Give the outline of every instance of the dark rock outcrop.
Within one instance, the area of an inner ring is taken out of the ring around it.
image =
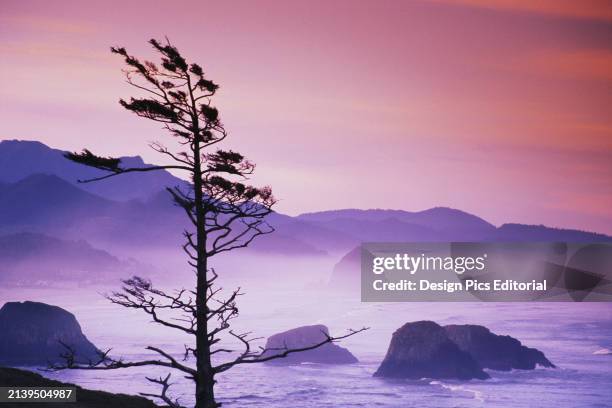
[[[323,325],[302,326],[291,330],[276,334],[268,338],[266,344],[266,351],[262,357],[266,357],[282,353],[285,348],[293,349],[300,348],[309,347],[324,341],[329,333],[328,328]],[[307,362],[311,363],[332,364],[349,364],[358,362],[357,358],[350,353],[347,349],[332,343],[327,343],[315,349],[300,352],[292,353],[283,358],[271,360],[267,363],[286,365],[298,364]]]
[[[50,402],[32,404],[18,403],[2,403],[2,408],[24,408],[28,406],[38,406],[46,408],[63,408],[67,407],[76,408],[156,408],[157,406],[151,401],[143,397],[120,394],[116,394],[100,391],[87,390],[73,384],[56,381],[48,379],[36,373],[12,368],[0,367],[0,386],[5,387],[76,387],[77,402],[72,403]]]
[[[476,325],[449,325],[444,327],[449,338],[462,350],[468,353],[484,368],[502,371],[508,371],[512,369],[518,369],[529,370],[533,369],[538,365],[552,368],[556,367],[545,356],[542,352],[536,349],[523,346],[520,341],[510,336],[498,335],[494,334],[487,327]]]
[[[432,321],[420,321],[405,324],[393,334],[387,355],[374,375],[378,377],[419,379],[423,378],[446,379],[459,379],[463,380],[476,379],[486,379],[490,376],[483,371],[481,367],[470,354],[462,350],[450,340],[444,328]]]
[[[60,341],[69,346],[75,351],[78,363],[97,359],[97,349],[82,333],[81,328],[74,315],[59,307],[42,303],[26,301],[27,302],[7,302],[0,310],[0,364],[16,366],[46,365],[50,362],[61,362],[60,354],[67,351]]]

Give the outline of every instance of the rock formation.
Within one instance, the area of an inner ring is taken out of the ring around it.
[[[487,327],[476,325],[449,325],[444,327],[449,338],[462,350],[468,353],[484,368],[502,371],[508,371],[512,369],[522,369],[527,370],[534,369],[537,365],[551,368],[555,367],[545,356],[542,352],[536,349],[523,346],[520,341],[510,336],[498,335],[494,334]]]
[[[61,362],[60,354],[67,351],[60,342],[70,346],[75,350],[77,361],[85,362],[89,360],[95,360],[98,356],[96,347],[82,334],[81,328],[74,315],[59,307],[41,303],[27,301],[25,302],[9,302],[4,304],[0,311],[0,365],[21,366],[46,365],[50,362]]]
[[[519,340],[509,336],[497,335],[484,326],[472,325],[450,325],[443,327],[432,321],[420,321],[405,324],[393,334],[386,357],[374,375],[381,377],[418,379],[423,378],[446,379],[485,379],[490,377],[482,368],[503,371],[518,369],[531,370],[538,366],[556,368],[540,350],[523,346]]]
[[[483,371],[480,366],[469,353],[463,351],[454,343],[450,340],[444,328],[432,321],[420,321],[405,324],[393,334],[386,357],[374,375],[379,377],[419,379],[423,378],[446,379],[486,379],[490,376]]]
[[[285,348],[294,349],[308,347],[319,343],[325,340],[329,332],[328,328],[323,325],[302,326],[291,330],[276,334],[268,338],[266,343],[264,357],[270,356],[282,353]],[[327,343],[315,349],[301,352],[291,353],[285,357],[269,361],[269,363],[287,365],[305,363],[305,362],[327,364],[349,364],[358,362],[357,358],[350,353],[347,349],[332,343]]]

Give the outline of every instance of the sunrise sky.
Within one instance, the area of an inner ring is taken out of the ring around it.
[[[388,208],[419,210],[435,206],[448,206],[474,213],[496,224],[507,222],[535,223],[612,233],[612,7],[609,1],[526,1],[512,0],[410,1],[270,1],[194,2],[116,1],[91,2],[4,0],[0,3],[0,139],[37,139],[53,147],[76,150],[86,147],[107,155],[140,154],[153,163],[157,156],[146,148],[147,141],[168,139],[159,126],[124,112],[116,101],[131,94],[121,75],[121,60],[109,53],[109,45],[123,45],[133,54],[153,58],[147,39],[167,35],[189,58],[202,64],[209,77],[222,85],[217,104],[232,138],[231,147],[237,148],[258,164],[257,184],[270,184],[280,200],[278,210],[290,214],[336,208]]]

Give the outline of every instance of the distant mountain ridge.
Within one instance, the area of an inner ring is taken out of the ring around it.
[[[543,225],[529,225],[513,223],[507,223],[497,228],[496,233],[493,237],[486,237],[493,241],[497,240],[516,241],[522,240],[525,241],[555,241],[578,242],[588,242],[611,241],[612,237],[600,233],[577,230],[548,227]]]
[[[154,271],[151,266],[145,266],[132,260],[128,261],[120,260],[106,251],[94,247],[84,240],[75,241],[58,239],[46,235],[25,232],[0,236],[0,284],[23,285],[33,286],[68,283],[102,282],[113,281],[123,276],[145,270],[150,274]]]
[[[136,200],[121,202],[110,200],[82,190],[55,175],[41,174],[33,174],[15,183],[0,186],[0,234],[13,234],[23,232],[49,235],[71,240],[83,239],[106,248],[111,244],[154,247],[165,246],[175,246],[182,238],[182,231],[190,225],[182,213],[172,202],[170,195],[165,191],[160,191],[147,201]],[[259,252],[292,255],[322,255],[326,252],[292,236],[296,226],[299,230],[300,222],[296,222],[290,217],[275,213],[270,221],[278,227],[278,233],[273,234],[252,244],[253,249]],[[310,227],[314,232],[313,241],[321,240],[321,236],[329,236],[333,239],[333,232],[327,232],[317,227]],[[309,229],[307,225],[302,228],[308,234]]]
[[[143,246],[148,248],[175,246],[182,241],[182,231],[190,226],[183,214],[172,202],[164,187],[185,182],[166,172],[122,175],[105,181],[83,184],[73,180],[101,174],[95,170],[70,162],[62,156],[62,151],[50,148],[39,142],[12,141],[0,141],[0,234],[31,232],[73,240],[84,239],[101,248],[110,248],[107,244]],[[437,207],[419,212],[376,209],[367,210],[345,209],[302,214],[295,218],[275,212],[268,217],[268,222],[275,227],[276,232],[255,241],[250,250],[263,254],[316,256],[330,254],[338,259],[364,241],[515,241],[519,240],[568,241],[611,241],[612,237],[595,233],[516,224],[505,224],[498,228],[478,216],[453,208]],[[140,157],[125,159],[143,164]]]
[[[187,184],[185,181],[165,171],[159,171],[137,174],[128,174],[93,183],[78,183],[78,179],[87,179],[107,174],[99,170],[72,162],[63,157],[64,151],[51,148],[39,141],[9,140],[1,140],[0,145],[0,183],[14,183],[35,174],[55,175],[88,192],[96,194],[111,200],[124,201],[135,199],[145,199],[167,186]],[[123,166],[138,167],[151,166],[145,163],[140,156],[126,156],[120,158]]]
[[[99,216],[107,211],[111,204],[109,200],[85,191],[71,184],[55,175],[41,174],[32,174],[12,184],[5,185],[0,196],[0,226],[27,224],[39,225],[43,224],[56,225],[68,225],[81,215]]]
[[[476,216],[463,211],[446,207],[436,207],[416,212],[411,212],[402,210],[382,209],[370,209],[366,210],[358,209],[343,209],[299,214],[297,218],[308,221],[323,222],[327,222],[342,219],[360,219],[370,221],[383,221],[389,219],[395,219],[404,222],[429,227],[434,227],[448,229],[458,228],[467,229],[475,229],[486,230],[495,228],[495,226]]]

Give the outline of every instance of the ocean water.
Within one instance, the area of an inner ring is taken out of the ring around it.
[[[349,328],[371,327],[368,331],[354,336],[341,343],[360,359],[359,364],[339,366],[308,364],[287,367],[258,364],[239,366],[218,377],[217,397],[226,407],[309,408],[314,407],[379,407],[383,408],[418,407],[434,408],[449,407],[612,407],[612,355],[594,353],[605,348],[612,349],[612,304],[591,303],[362,303],[349,296],[328,292],[258,291],[241,299],[243,313],[234,326],[264,336],[301,325],[320,323],[326,324],[333,334],[340,334]],[[405,323],[418,320],[433,320],[441,324],[484,324],[498,334],[508,334],[521,340],[525,345],[541,349],[558,368],[505,372],[488,371],[492,378],[484,381],[388,380],[372,377],[385,354],[393,331]],[[148,322],[146,316],[111,305],[95,291],[83,288],[77,297],[74,290],[35,290],[31,293],[20,293],[20,297],[39,300],[65,307],[76,315],[89,339],[101,348],[113,347],[113,354],[129,360],[150,357],[143,349],[149,343],[179,354],[187,338]],[[109,371],[63,371],[44,375],[64,381],[73,382],[87,388],[132,394],[158,391],[145,377],[166,375],[167,369],[134,368]],[[173,374],[171,393],[187,406],[192,404],[193,385],[178,374]],[[4,298],[15,297],[14,292],[0,292]],[[90,296],[83,296],[83,290],[92,292]]]

